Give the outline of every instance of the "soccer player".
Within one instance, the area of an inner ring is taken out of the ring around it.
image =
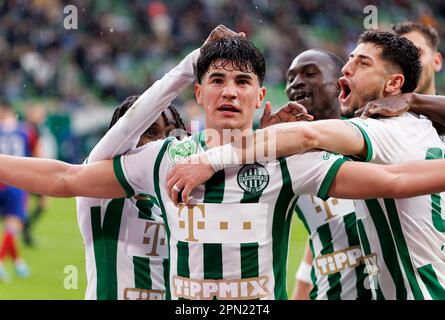
[[[135,202],[129,199],[121,198],[111,199],[77,198],[77,213],[79,225],[85,244],[87,279],[87,288],[85,298],[89,300],[144,299],[156,300],[165,299],[165,284],[168,279],[168,253],[164,226],[157,199],[151,196],[142,194],[136,197]],[[171,104],[152,125],[142,135],[136,147],[140,147],[148,142],[166,138],[171,130],[178,129],[185,132],[185,128],[175,108]],[[139,96],[130,96],[115,110],[109,129],[113,126],[127,111]],[[108,151],[111,155],[120,141],[109,141],[109,145],[100,144],[102,149],[108,147],[109,150],[102,150],[102,154]],[[96,148],[92,155],[101,151]],[[159,97],[154,96],[153,102]]]
[[[422,70],[418,85],[414,92],[422,94],[434,95],[437,93],[435,85],[435,73],[440,72],[442,68],[443,59],[441,54],[438,50],[439,44],[439,36],[437,32],[433,27],[422,24],[422,23],[407,21],[394,25],[393,28],[394,32],[410,40],[419,48]]]
[[[27,192],[11,186],[0,184],[0,206],[1,214],[4,218],[4,231],[0,246],[0,281],[9,281],[9,276],[4,267],[4,262],[7,257],[13,259],[16,275],[23,278],[29,276],[29,269],[22,257],[20,255],[17,243],[17,238],[23,228],[23,225],[26,220]],[[31,156],[35,154],[36,142],[36,137],[32,128],[17,120],[17,116],[9,104],[2,102],[0,106],[0,153],[16,156]]]
[[[360,241],[370,278],[374,299],[445,299],[445,285],[444,220],[441,215],[442,198],[441,194],[435,193],[430,195],[395,200],[387,195],[374,200],[358,201],[356,205]],[[303,151],[308,143],[313,143],[315,148],[363,157],[365,161],[390,164],[411,160],[443,158],[445,148],[429,120],[416,117],[414,114],[406,113],[401,116],[387,119],[353,119],[348,122],[336,120],[320,121],[303,125],[286,126],[277,137],[277,156]],[[400,36],[384,32],[368,31],[361,35],[357,45],[343,69],[344,76],[339,80],[341,88],[340,101],[344,107],[354,110],[363,106],[370,100],[412,91],[416,88],[420,71],[419,51],[411,42]],[[210,173],[212,164],[198,166],[193,169],[190,165],[176,167],[172,172],[169,181],[168,189],[172,190],[175,185],[184,190],[183,197],[186,202],[189,191],[204,180]],[[230,153],[233,145],[222,146],[226,153]],[[333,268],[346,262],[334,259]],[[217,164],[217,169],[225,167],[212,159],[213,168]],[[368,188],[367,184],[364,180],[360,188]],[[411,163],[411,170],[417,170],[417,166]],[[434,176],[440,172],[435,171],[428,174]],[[337,174],[338,178],[344,165]],[[240,157],[245,162],[246,156]],[[173,189],[172,198],[176,196]]]
[[[356,224],[354,202],[350,200],[331,198],[325,201],[313,196],[301,195],[297,201],[296,212],[303,222],[310,236],[303,258],[297,271],[293,299],[349,299],[371,299],[371,294],[364,262],[362,258]],[[289,100],[297,102],[304,106],[309,114],[313,115],[315,120],[334,119],[340,119],[340,104],[338,100],[339,91],[337,85],[337,80],[341,75],[341,70],[344,64],[341,58],[330,52],[319,50],[307,50],[298,55],[291,64],[286,74],[286,93]],[[344,263],[340,268],[330,268],[327,262],[331,259],[346,259],[353,253],[357,263]]]
[[[165,230],[157,199],[154,195],[138,194],[134,200],[122,198],[111,199],[77,198],[78,222],[85,244],[87,279],[86,299],[165,299],[165,289],[168,278],[168,257]],[[134,147],[139,147],[157,139],[165,139],[170,132],[180,135],[186,135],[185,127],[177,111],[171,106],[167,107],[180,92],[194,81],[194,71],[199,54],[199,49],[192,52],[177,66],[145,92],[141,98],[134,96],[129,97],[115,111],[107,134],[92,151],[87,159],[89,163],[114,157],[118,152],[123,153]],[[217,26],[206,41],[213,41],[223,36],[236,35],[232,31],[222,26]],[[127,118],[134,119],[123,123],[117,121],[126,114],[129,109]],[[141,133],[141,118],[149,128]],[[138,133],[141,134],[136,146],[134,138]],[[159,119],[154,117],[162,111]],[[117,123],[116,129],[112,127]]]
[[[387,116],[395,116],[401,114],[409,109],[410,111],[428,116],[434,121],[433,124],[441,136],[442,141],[445,141],[445,126],[444,122],[445,118],[445,112],[440,110],[445,110],[445,99],[441,96],[432,96],[437,94],[435,83],[435,74],[442,69],[443,59],[441,54],[438,50],[440,40],[436,29],[432,27],[416,22],[407,21],[394,25],[393,28],[394,32],[406,38],[414,43],[420,49],[420,58],[422,69],[418,86],[414,92],[396,96],[389,99],[385,98],[368,104],[364,110],[359,111],[359,115],[368,116],[374,116],[380,114]]]
[[[328,196],[349,198],[388,197],[398,198],[441,191],[445,189],[445,161],[426,161],[395,166],[383,166],[346,161],[340,156],[325,152],[313,151],[266,163],[233,167],[220,172],[193,193],[194,204],[178,204],[178,198],[173,196],[170,203],[167,191],[174,190],[176,196],[183,186],[181,179],[166,189],[167,174],[177,162],[191,155],[207,151],[210,158],[215,147],[224,142],[223,133],[235,134],[234,139],[252,132],[253,112],[262,105],[266,89],[261,86],[265,71],[264,58],[253,44],[241,37],[230,37],[211,42],[201,48],[197,69],[196,98],[205,109],[207,130],[180,141],[173,138],[155,141],[112,160],[99,161],[83,165],[70,165],[59,161],[0,156],[0,181],[47,195],[66,197],[75,195],[106,198],[127,197],[142,193],[155,196],[159,203],[166,228],[169,248],[170,270],[166,298],[213,299],[286,299],[286,265],[289,230],[293,208],[299,194],[312,194],[324,198]],[[127,113],[110,131],[126,120],[132,121],[131,112]],[[356,145],[344,147],[366,149],[364,141],[358,140]],[[304,149],[312,147],[308,142]]]

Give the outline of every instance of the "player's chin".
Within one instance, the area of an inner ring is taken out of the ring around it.
[[[232,118],[223,118],[219,119],[219,127],[232,130],[238,129],[242,127],[242,123],[243,123],[240,119]]]

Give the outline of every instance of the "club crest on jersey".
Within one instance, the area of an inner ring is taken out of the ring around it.
[[[171,161],[175,164],[179,161],[180,161],[191,155],[196,153],[197,149],[197,146],[195,141],[187,139],[188,140],[177,142],[179,143],[173,143],[169,145],[168,150],[168,155]]]
[[[256,164],[251,164],[243,166],[238,173],[237,180],[239,185],[243,190],[252,194],[258,193],[262,191],[266,188],[268,184],[270,179],[269,174],[265,167],[260,164],[254,163]]]

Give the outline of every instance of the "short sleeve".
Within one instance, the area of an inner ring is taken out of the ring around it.
[[[322,151],[310,151],[305,153],[296,155],[286,158],[287,164],[293,187],[294,193],[298,195],[303,194],[313,195],[325,200],[329,197],[328,192],[332,184],[339,169],[347,159],[340,155]]]
[[[364,138],[367,146],[367,155],[365,161],[381,164],[393,163],[394,155],[406,154],[406,145],[400,142],[405,140],[399,137],[397,126],[391,126],[391,122],[386,122],[370,118],[365,120],[357,118],[346,120],[359,128]]]
[[[113,165],[115,174],[120,184],[126,192],[126,197],[130,197],[140,193],[151,193],[153,186],[153,172],[157,162],[162,160],[163,155],[162,150],[166,148],[171,141],[171,139],[166,140],[159,140],[148,144],[139,148],[133,149],[124,155],[116,156],[113,160]],[[165,181],[165,177],[158,177],[162,180]]]

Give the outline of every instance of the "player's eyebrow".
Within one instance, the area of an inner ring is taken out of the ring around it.
[[[356,57],[358,57],[360,59],[364,59],[368,60],[373,61],[372,57],[365,55],[362,54],[354,55],[352,52],[349,56],[350,59]]]
[[[225,77],[225,74],[220,72],[212,72],[211,74],[210,72],[209,79],[211,78],[220,77]]]
[[[247,74],[239,74],[241,75],[237,75],[236,78],[236,79],[240,80],[241,79],[247,80],[251,80],[253,79],[251,75]]]
[[[294,68],[290,70],[287,71],[286,76],[300,72],[303,70],[307,69],[305,68],[311,68],[309,67],[316,68],[318,71],[320,68],[317,63],[313,62],[308,62],[304,64],[298,66],[298,68]]]

